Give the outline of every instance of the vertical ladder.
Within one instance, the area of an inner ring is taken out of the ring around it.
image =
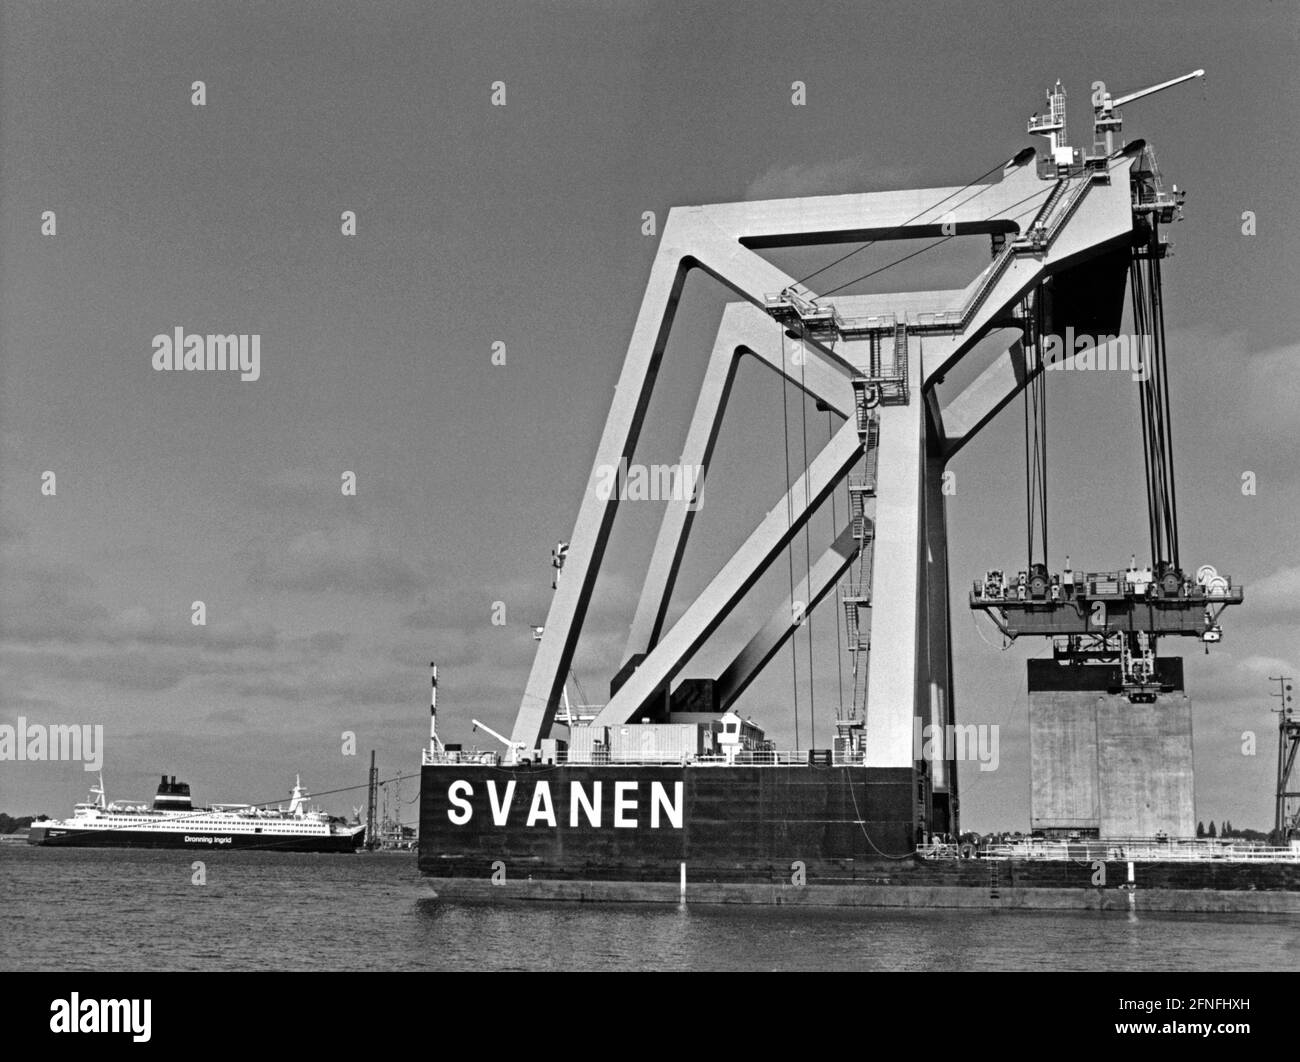
[[[906,404],[909,399],[908,352],[908,334],[906,325],[902,320],[895,323],[893,357],[893,375],[883,393],[883,397]]]
[[[853,687],[851,704],[840,708],[853,720],[861,722],[865,717],[867,686],[867,666],[870,643],[870,623],[872,564],[874,549],[874,528],[870,519],[876,494],[880,425],[879,416],[874,407],[879,399],[878,385],[868,377],[858,377],[853,380],[857,429],[863,444],[862,464],[859,471],[850,474],[848,479],[850,524],[857,546],[856,558],[847,578],[841,585],[841,600],[846,622],[847,647],[852,661]]]
[[[908,344],[906,324],[899,320],[895,325],[894,344],[894,373],[901,381],[906,394],[908,359]]]

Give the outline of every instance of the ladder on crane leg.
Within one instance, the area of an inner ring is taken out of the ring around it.
[[[880,422],[875,408],[880,396],[877,384],[866,376],[853,379],[857,428],[864,447],[860,472],[850,473],[848,480],[850,522],[853,536],[857,542],[857,553],[848,578],[841,586],[840,596],[846,622],[847,647],[851,655],[853,679],[852,702],[841,707],[840,730],[845,736],[854,728],[860,729],[864,725],[867,688],[867,661],[870,644],[870,616],[874,527],[870,518],[876,493]]]

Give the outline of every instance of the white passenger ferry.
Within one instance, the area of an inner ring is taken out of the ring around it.
[[[288,808],[241,804],[214,804],[208,807],[193,807],[189,784],[163,775],[152,805],[128,801],[106,802],[102,774],[87,801],[76,805],[71,819],[36,819],[30,828],[29,844],[61,846],[103,846],[202,849],[232,848],[303,852],[352,852],[364,841],[365,827],[307,806],[308,795],[297,778]]]

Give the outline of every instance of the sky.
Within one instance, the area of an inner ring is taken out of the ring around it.
[[[1149,140],[1167,179],[1190,192],[1164,273],[1182,552],[1187,567],[1211,563],[1248,589],[1211,654],[1183,645],[1194,718],[1198,818],[1268,827],[1277,728],[1268,676],[1296,673],[1300,606],[1295,439],[1300,420],[1294,205],[1297,14],[1290,3],[893,4],[449,3],[6,3],[0,8],[0,723],[103,724],[109,798],[147,797],[162,772],[186,778],[201,801],[264,801],[286,797],[296,773],[317,793],[362,785],[371,748],[385,776],[416,771],[427,732],[428,662],[439,661],[442,736],[470,742],[469,719],[510,730],[550,596],[550,547],[569,537],[657,245],[641,218],[682,204],[965,184],[1032,142],[1024,123],[1059,76],[1075,129],[1085,128],[1094,80],[1118,94],[1204,67],[1207,77],[1125,108],[1125,135]],[[965,588],[987,568],[1023,565],[1023,426],[1014,404],[957,457],[949,515],[956,700],[961,721],[1001,726],[1000,769],[962,774],[964,824],[979,830],[1028,828],[1026,660],[1046,644],[1000,645],[994,629],[970,620]],[[1093,569],[1121,567],[1145,546],[1140,435],[1132,386],[1121,373],[1075,374],[1049,379],[1049,557]],[[740,372],[677,593],[677,613],[785,490],[784,455],[825,438],[826,418],[782,393],[778,378],[750,365]],[[661,507],[623,505],[576,668],[586,701],[599,701],[621,654]],[[637,459],[675,461],[727,293],[697,272],[689,282]],[[792,744],[794,713],[826,743],[838,684],[830,611],[813,615],[814,640],[776,658],[743,706],[783,745]],[[154,371],[152,337],[174,331],[260,334],[260,375]],[[78,763],[0,763],[0,812],[66,814],[92,779]],[[920,257],[852,291],[961,288],[987,260],[987,244],[956,240],[951,254]],[[828,288],[897,257],[899,245],[869,249],[824,279]],[[815,268],[843,251],[772,252],[779,265]],[[358,789],[322,798],[336,812],[364,803]],[[415,781],[391,798],[414,820]],[[781,561],[758,590],[778,594],[787,574]],[[793,81],[806,83],[806,106],[791,105]]]

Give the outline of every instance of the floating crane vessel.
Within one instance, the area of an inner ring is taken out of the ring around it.
[[[1185,570],[1178,549],[1160,266],[1186,194],[1166,183],[1145,140],[1122,141],[1119,106],[1202,75],[1198,71],[1125,96],[1094,95],[1091,144],[1069,144],[1063,86],[1058,82],[1026,130],[1048,141],[1045,154],[1029,147],[963,186],[676,208],[668,216],[573,532],[554,552],[555,592],[511,733],[485,752],[439,739],[434,668],[429,746],[423,751],[419,867],[442,897],[974,906],[999,905],[1162,906],[1198,909],[1296,910],[1300,852],[1191,841],[1191,720],[1179,658],[1157,655],[1158,641],[1175,636],[1218,642],[1223,610],[1244,600],[1243,589],[1208,566]],[[990,617],[1006,637],[1052,636],[1056,654],[1030,668],[1035,840],[1014,846],[960,847],[959,740],[921,745],[918,732],[964,736],[953,685],[944,467],[1016,396],[1026,399],[1029,553],[1023,572],[988,571],[975,585],[969,607]],[[1150,563],[1113,571],[1048,570],[1046,545],[1044,372],[1069,355],[1058,337],[1118,335],[1127,295],[1145,369],[1136,386],[1146,467]],[[622,491],[596,488],[633,459],[682,289],[691,270],[699,268],[741,296],[723,311],[679,464],[697,471],[686,490],[670,491],[623,657],[601,706],[571,704],[567,685]],[[670,624],[669,607],[738,362],[753,357],[842,421],[706,586]],[[962,289],[849,295],[810,288],[771,264],[759,251],[782,247],[971,237],[989,240],[989,264]],[[853,676],[830,735],[814,734],[813,748],[779,748],[750,717],[742,699],[753,680],[802,627],[806,615],[832,595]],[[832,539],[726,666],[709,675],[688,674],[693,659],[829,498],[841,517]],[[938,385],[959,366],[970,383],[954,394]]]

